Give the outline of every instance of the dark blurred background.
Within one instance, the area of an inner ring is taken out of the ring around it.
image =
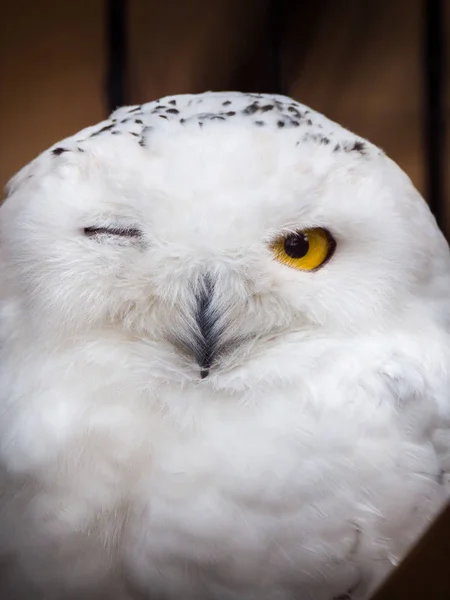
[[[0,183],[2,187],[16,170],[55,141],[106,117],[112,105],[123,103],[140,103],[169,94],[231,89],[284,93],[292,96],[382,147],[408,174],[428,200],[441,225],[450,233],[449,158],[445,150],[445,134],[450,108],[450,84],[447,69],[450,46],[446,34],[450,26],[450,1],[446,0],[111,0],[83,0],[62,2],[55,0],[17,0],[2,5],[0,29],[1,134]]]

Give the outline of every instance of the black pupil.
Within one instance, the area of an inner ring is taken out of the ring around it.
[[[306,235],[300,233],[292,234],[287,237],[284,242],[284,250],[288,256],[294,259],[298,259],[304,257],[308,253],[309,249],[309,243]]]

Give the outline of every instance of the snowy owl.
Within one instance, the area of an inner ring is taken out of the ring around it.
[[[296,101],[276,94],[210,93],[167,97],[142,105],[119,108],[106,120],[52,146],[12,178],[0,214],[0,478],[0,597],[10,600],[366,600],[448,501],[450,485],[450,252],[424,200],[407,177],[380,149]]]

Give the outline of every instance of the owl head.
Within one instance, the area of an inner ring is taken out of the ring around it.
[[[8,196],[0,210],[0,274],[2,281],[0,322],[5,343],[20,335],[43,344],[56,344],[114,332],[125,340],[150,340],[183,359],[186,371],[198,378],[245,361],[245,348],[276,342],[294,334],[298,339],[363,334],[375,330],[390,330],[415,313],[439,319],[449,290],[450,262],[448,248],[427,206],[406,175],[378,148],[290,98],[265,94],[209,93],[166,97],[144,105],[120,108],[104,121],[52,146],[16,175],[8,185]]]

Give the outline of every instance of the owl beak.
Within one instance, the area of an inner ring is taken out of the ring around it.
[[[216,355],[219,341],[219,337],[217,327],[217,315],[212,307],[212,303],[214,292],[214,285],[212,279],[208,276],[204,276],[199,287],[195,297],[195,314],[196,332],[195,330],[193,349],[195,359],[200,368],[200,376],[203,380],[208,376],[212,364]]]
[[[189,302],[188,311],[184,313],[182,323],[177,327],[173,335],[169,335],[169,341],[186,356],[193,358],[200,369],[199,373],[202,380],[209,376],[211,368],[220,353],[224,351],[227,346],[224,337],[226,330],[226,321],[223,308],[217,308],[217,294],[213,277],[207,274],[199,276],[193,288],[192,302]]]

